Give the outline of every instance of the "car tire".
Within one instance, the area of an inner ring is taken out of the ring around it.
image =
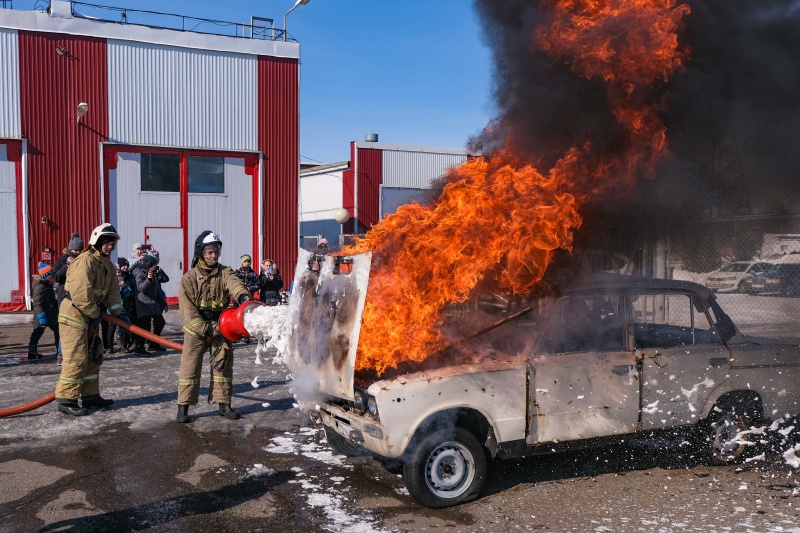
[[[752,446],[749,435],[740,434],[748,429],[748,421],[732,407],[725,407],[718,416],[705,425],[705,432],[707,436],[707,442],[709,457],[709,462],[713,465],[722,465],[735,464],[742,461],[748,448]]]
[[[461,504],[477,498],[486,481],[488,465],[487,451],[470,431],[460,427],[452,427],[435,431],[425,437],[413,450],[410,456],[403,466],[403,476],[407,489],[416,502],[424,506],[432,508],[441,508]]]
[[[348,457],[370,457],[373,455],[370,451],[353,444],[328,426],[324,426],[326,438],[329,445],[335,453]]]

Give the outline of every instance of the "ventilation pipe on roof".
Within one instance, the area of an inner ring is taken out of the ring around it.
[[[378,134],[376,133],[369,133],[365,135],[365,142],[378,142]]]

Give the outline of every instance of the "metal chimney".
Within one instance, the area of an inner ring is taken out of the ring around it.
[[[369,133],[365,135],[365,142],[378,142],[378,134],[376,133]]]

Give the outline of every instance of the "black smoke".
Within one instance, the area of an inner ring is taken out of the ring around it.
[[[651,220],[656,213],[660,221],[714,216],[800,212],[797,155],[800,139],[800,0],[687,0],[692,12],[684,17],[678,40],[692,51],[685,68],[657,89],[662,95],[661,115],[667,128],[670,153],[652,177],[641,176],[638,191],[630,198],[604,199],[586,208],[586,213],[612,224],[642,228],[640,221]],[[488,151],[506,141],[545,171],[569,148],[590,139],[599,150],[614,150],[622,135],[611,114],[602,83],[577,77],[567,66],[537,50],[533,43],[534,28],[549,21],[542,2],[527,0],[475,0],[475,4],[494,58],[494,97],[499,112],[493,127],[472,139],[472,148]]]

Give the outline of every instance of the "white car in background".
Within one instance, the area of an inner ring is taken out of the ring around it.
[[[706,279],[706,286],[713,291],[725,291],[746,292],[743,283],[746,279],[750,278],[755,275],[762,273],[774,267],[772,263],[764,261],[737,261],[729,264],[718,270],[709,273]]]

